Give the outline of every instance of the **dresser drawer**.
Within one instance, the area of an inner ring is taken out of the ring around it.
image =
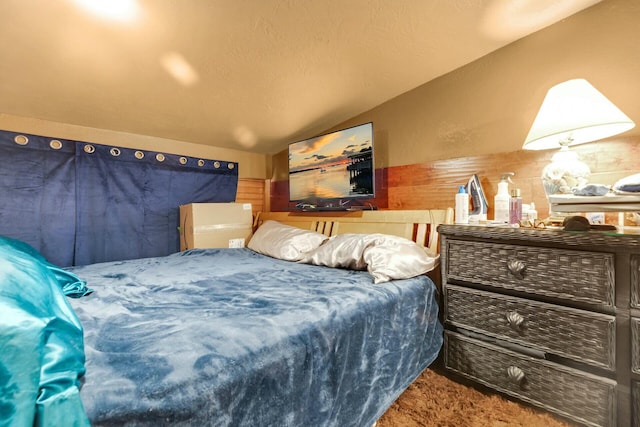
[[[599,313],[590,312],[472,289],[446,284],[445,293],[445,320],[450,324],[547,352],[588,364],[610,370],[615,370],[615,317]]]
[[[446,331],[444,359],[446,368],[507,394],[588,425],[595,426],[615,426],[616,386],[615,381],[599,377],[543,360],[520,354],[455,333]]]
[[[479,284],[565,300],[570,302],[578,301],[600,307],[613,308],[615,303],[615,287],[614,254],[605,253],[527,246],[447,239],[445,249],[447,282],[458,281]]]

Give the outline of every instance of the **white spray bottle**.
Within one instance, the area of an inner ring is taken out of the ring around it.
[[[512,172],[502,174],[501,179],[498,185],[498,191],[494,198],[494,218],[495,222],[509,224],[509,206],[510,202],[509,185],[512,182],[510,177],[516,175]]]

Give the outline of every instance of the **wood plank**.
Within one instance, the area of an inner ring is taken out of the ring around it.
[[[235,202],[240,203],[252,203],[252,212],[255,218],[257,213],[265,210],[265,180],[259,179],[249,179],[246,178],[238,180],[238,185]]]

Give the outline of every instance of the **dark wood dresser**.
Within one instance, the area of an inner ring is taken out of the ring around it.
[[[445,340],[444,361],[448,370],[504,393],[588,426],[640,426],[640,235],[609,233],[595,231],[575,232],[497,227],[442,225],[438,228],[441,238],[441,265],[444,301]]]

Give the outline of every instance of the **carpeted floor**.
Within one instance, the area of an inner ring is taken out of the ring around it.
[[[478,388],[452,381],[443,375],[440,368],[426,370],[399,398],[377,422],[376,427],[518,427],[575,427],[575,425],[548,413],[508,399],[485,388]]]

